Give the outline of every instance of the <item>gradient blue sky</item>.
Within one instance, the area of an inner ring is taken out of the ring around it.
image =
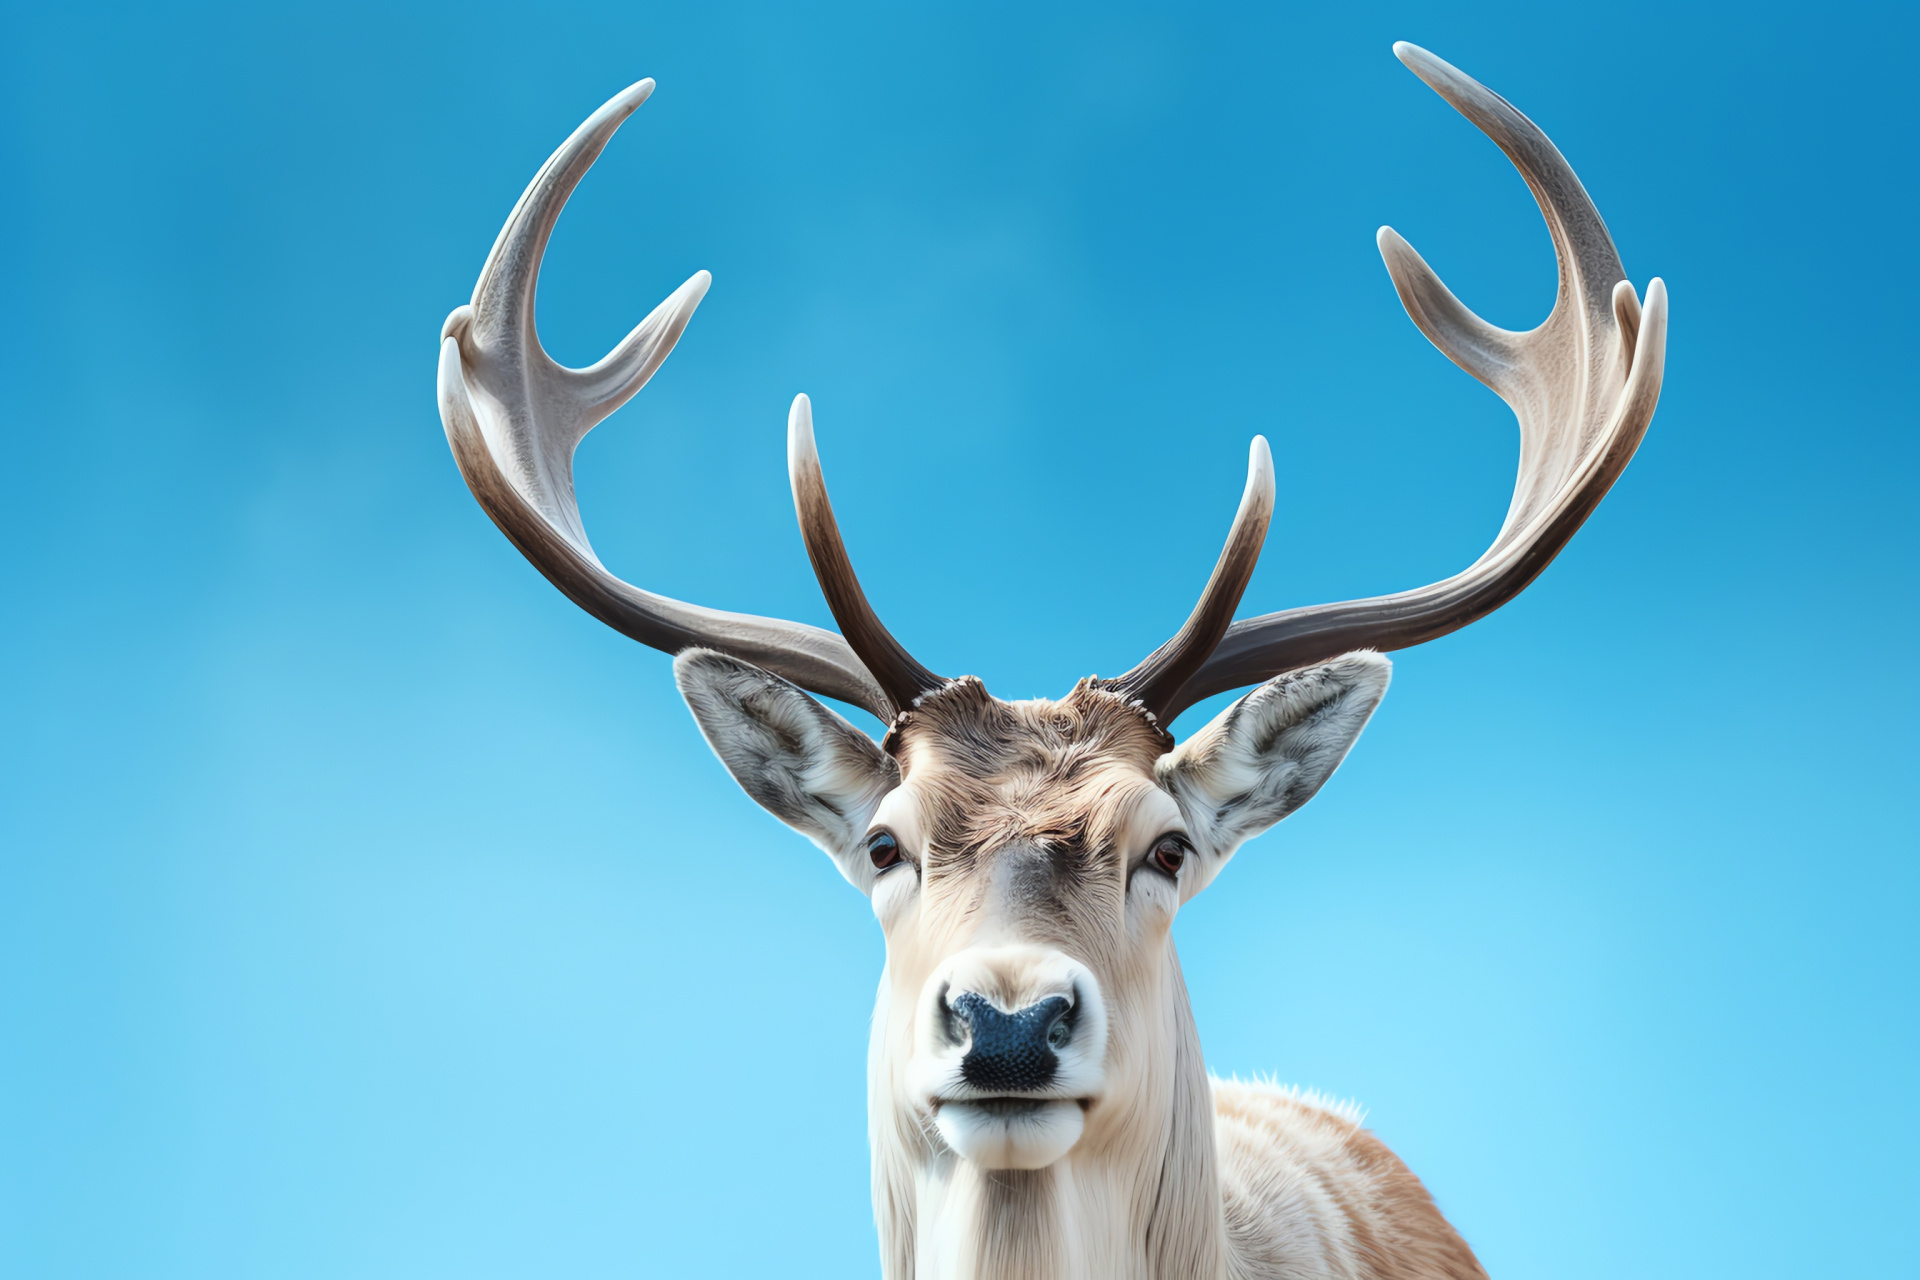
[[[1485,316],[1517,328],[1544,317],[1554,283],[1543,225],[1504,158],[1389,55],[1392,39],[1420,42],[1511,97],[1558,141],[1605,212],[1635,283],[1662,274],[1674,298],[1667,388],[1650,437],[1609,501],[1530,593],[1490,621],[1399,658],[1393,693],[1345,768],[1307,810],[1252,845],[1176,929],[1211,1065],[1358,1097],[1499,1278],[1896,1276],[1917,1271],[1915,436],[1916,19],[1911,5],[1114,6],[212,5],[13,5],[0,19],[0,231],[13,246],[0,325],[0,422],[11,481],[0,524],[0,1273],[28,1278],[822,1276],[873,1274],[863,1113],[865,1030],[882,947],[865,905],[809,846],[747,802],[704,749],[659,656],[601,628],[527,568],[471,502],[445,449],[431,394],[436,334],[539,161],[607,95],[645,74],[660,80],[561,221],[540,304],[549,349],[584,364],[697,267],[716,285],[663,375],[580,451],[582,506],[605,561],[631,580],[701,602],[828,623],[791,522],[782,443],[788,399],[807,390],[849,544],[882,614],[928,664],[1028,697],[1127,666],[1178,625],[1218,549],[1256,430],[1274,442],[1280,503],[1248,612],[1417,585],[1472,560],[1501,521],[1516,448],[1506,408],[1429,347],[1402,314],[1371,241],[1390,222]]]

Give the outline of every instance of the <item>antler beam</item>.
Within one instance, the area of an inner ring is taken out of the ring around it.
[[[553,154],[522,195],[492,248],[469,304],[455,309],[443,326],[438,389],[443,425],[461,472],[484,510],[528,560],[583,609],[636,641],[672,653],[694,645],[712,648],[763,667],[815,692],[859,705],[886,721],[900,709],[840,635],[800,623],[715,610],[647,592],[614,576],[602,565],[587,539],[574,492],[572,459],[581,438],[643,386],[671,351],[711,281],[699,271],[653,311],[604,359],[585,370],[563,367],[544,353],[535,330],[535,291],[544,248],[566,201],[619,126],[647,99],[655,84],[650,78],[631,86],[601,107]]]
[[[1545,323],[1525,334],[1498,329],[1467,310],[1402,238],[1385,226],[1377,233],[1380,251],[1405,308],[1420,330],[1447,356],[1502,397],[1518,417],[1521,439],[1518,477],[1506,520],[1489,550],[1460,574],[1424,587],[1390,595],[1283,611],[1232,624],[1204,664],[1155,710],[1165,723],[1198,700],[1356,649],[1396,650],[1439,638],[1492,612],[1522,591],[1570,540],[1626,467],[1651,422],[1662,382],[1668,297],[1658,277],[1649,284],[1644,312],[1596,208],[1567,162],[1541,130],[1504,99],[1427,51],[1403,42],[1393,48],[1403,63],[1500,146],[1523,176],[1544,214],[1556,253],[1559,281],[1555,303]]]

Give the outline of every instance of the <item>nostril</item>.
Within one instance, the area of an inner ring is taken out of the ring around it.
[[[936,1003],[940,1033],[948,1045],[955,1046],[961,1045],[965,1039],[965,1020],[948,1000],[950,985],[943,983]]]
[[[961,1063],[961,1077],[976,1088],[998,1092],[1025,1092],[1043,1088],[1052,1082],[1058,1067],[1057,1053],[1071,1040],[1073,1004],[1064,997],[1054,996],[1012,1013],[1003,1012],[977,993],[967,992],[952,1002],[953,1013],[971,1031],[971,1043]]]

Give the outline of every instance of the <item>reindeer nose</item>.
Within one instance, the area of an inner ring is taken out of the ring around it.
[[[1012,1013],[1002,1012],[981,995],[968,991],[951,1002],[956,1019],[971,1028],[971,1044],[961,1064],[962,1079],[976,1088],[998,1092],[1024,1092],[1042,1089],[1052,1082],[1059,1064],[1056,1052],[1072,1039],[1073,1005],[1065,996],[1053,996]]]

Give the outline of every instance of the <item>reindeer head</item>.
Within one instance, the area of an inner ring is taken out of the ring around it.
[[[1520,470],[1507,519],[1489,550],[1460,574],[1416,590],[1232,621],[1273,510],[1272,464],[1265,440],[1254,439],[1245,494],[1214,572],[1183,629],[1124,676],[1085,679],[1060,701],[1001,702],[974,678],[945,679],[919,664],[874,616],[848,560],[824,486],[805,395],[789,412],[789,466],[802,537],[841,634],[784,621],[720,612],[650,594],[611,575],[590,548],[573,494],[572,453],[585,433],[640,388],[676,342],[710,281],[698,272],[596,366],[570,370],[547,358],[533,330],[534,288],[545,243],[566,199],[617,128],[653,90],[645,80],[615,97],[576,131],[532,181],[500,234],[472,297],[444,327],[439,386],[442,418],[458,464],[482,507],[535,566],[583,608],[642,643],[677,654],[677,681],[711,746],[751,797],[821,846],[871,903],[888,942],[870,1059],[876,1207],[898,1270],[943,1246],[915,1233],[912,1202],[966,1193],[979,1213],[1039,1213],[1049,1184],[1020,1182],[1065,1161],[1118,1197],[1168,1219],[1215,1214],[1203,1071],[1169,930],[1177,909],[1214,880],[1238,846],[1312,797],[1340,763],[1386,690],[1390,664],[1377,652],[1423,643],[1479,619],[1521,592],[1570,539],[1626,466],[1652,418],[1663,365],[1666,305],[1660,280],[1650,283],[1645,313],[1588,195],[1546,136],[1507,102],[1432,55],[1403,43],[1395,53],[1508,153],[1544,211],[1559,263],[1559,294],[1546,322],[1525,334],[1496,329],[1465,309],[1398,235],[1382,227],[1378,245],[1408,313],[1439,349],[1506,399],[1520,421]],[[1178,746],[1165,727],[1201,697],[1261,685]],[[1204,1248],[1167,1229],[1147,1233],[1171,1273],[1205,1274]],[[806,691],[863,706],[890,727],[877,744]]]
[[[709,649],[684,652],[674,664],[680,687],[714,750],[752,798],[823,847],[851,883],[870,896],[888,948],[874,1031],[875,1123],[891,1127],[904,1148],[929,1161],[946,1151],[988,1169],[1041,1169],[1084,1140],[1096,1146],[1139,1141],[1142,1121],[1163,1131],[1185,1033],[1185,1006],[1169,931],[1178,907],[1210,882],[1240,843],[1308,800],[1338,765],[1387,687],[1388,661],[1362,652],[1270,682],[1177,749],[1140,702],[1086,679],[1061,701],[1002,702],[969,677],[923,694],[894,722],[884,749],[787,680]]]

